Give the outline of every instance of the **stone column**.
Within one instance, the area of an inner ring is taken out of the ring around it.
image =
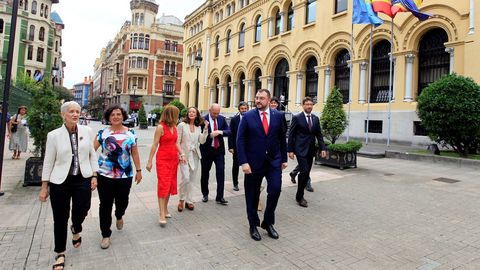
[[[231,107],[235,108],[237,106],[238,102],[238,93],[237,95],[238,87],[238,83],[236,82],[231,83],[230,85],[233,89],[233,101],[231,105]],[[233,84],[233,88],[232,86]]]
[[[210,101],[209,105],[213,104],[214,102],[214,98],[215,88],[213,87],[210,88],[210,93],[209,97]]]
[[[202,61],[204,64],[205,62],[204,80],[204,84],[205,86],[208,85],[208,77],[209,63],[210,47],[210,35],[207,35],[206,38],[205,54],[205,58]]]
[[[361,62],[360,65],[360,86],[359,99],[359,103],[362,104],[366,102],[366,91],[367,71],[368,63],[366,62]]]
[[[252,100],[253,102],[252,97],[253,85],[254,81],[252,80],[248,80],[246,81],[247,83],[247,90],[248,88],[247,97],[247,103],[249,103],[249,105]]]
[[[353,64],[352,60],[350,60],[348,61],[349,73],[349,103],[352,103],[353,87]]]
[[[405,77],[406,75],[405,82],[405,95],[404,100],[405,102],[409,102],[413,101],[413,73],[413,65],[415,57],[415,55],[410,53],[410,54],[405,55],[406,67],[406,72]]]
[[[268,20],[268,37],[274,36],[273,35],[273,26],[274,28],[272,17],[269,17]]]
[[[284,21],[285,23],[285,12],[280,12],[280,34],[284,32],[285,30]]]
[[[324,71],[325,72],[324,89],[324,102],[326,102],[328,98],[330,90],[330,85],[331,73],[331,69],[330,67],[326,67]]]
[[[297,82],[295,103],[296,105],[300,105],[301,103],[302,90],[303,82],[303,72],[298,72],[296,75]]]
[[[454,72],[454,63],[455,59],[454,55],[455,49],[453,47],[449,47],[445,49],[446,52],[450,54],[450,65],[449,72],[450,74]]]
[[[475,9],[474,4],[475,0],[470,0],[470,4],[469,19],[469,30],[468,34],[471,35],[473,35],[475,32]]]
[[[225,87],[227,86],[223,85],[220,85],[220,100],[219,98],[220,105],[223,109],[225,105]]]
[[[271,93],[273,90],[273,78],[270,76],[268,76],[267,79],[267,88]],[[272,94],[273,96],[273,93]]]
[[[320,88],[322,87],[320,83],[319,84],[317,80],[317,93],[316,97],[318,97],[314,101],[315,104],[319,102],[319,100],[321,97],[320,92],[321,94],[322,89]],[[316,66],[315,68],[314,66],[315,73],[317,73],[317,75],[320,75],[320,70],[321,70],[320,66]],[[320,76],[317,77],[320,79]]]

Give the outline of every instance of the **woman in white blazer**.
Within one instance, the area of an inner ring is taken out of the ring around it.
[[[40,201],[45,202],[49,195],[53,213],[55,246],[54,250],[57,254],[55,258],[54,270],[63,269],[65,264],[65,256],[69,213],[70,215],[70,201],[72,201],[71,217],[72,223],[71,230],[72,234],[72,243],[75,248],[81,247],[81,239],[82,224],[89,211],[91,203],[91,194],[97,185],[98,158],[93,146],[94,136],[90,127],[79,125],[80,105],[73,101],[64,103],[61,107],[61,113],[65,125],[48,133],[42,175],[42,185],[39,197]]]
[[[177,128],[178,138],[177,143],[181,148],[187,162],[179,165],[181,173],[181,177],[179,183],[179,201],[177,209],[181,213],[185,207],[190,210],[195,210],[191,196],[193,182],[200,166],[201,153],[199,145],[205,143],[208,133],[208,121],[203,120],[198,109],[194,107],[190,107],[187,111],[187,115],[182,123],[180,123]],[[202,132],[201,125],[205,125]]]

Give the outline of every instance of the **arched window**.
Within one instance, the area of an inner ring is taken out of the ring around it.
[[[294,16],[293,5],[291,2],[288,8],[287,25],[287,31],[291,31],[293,29],[294,25]]]
[[[139,39],[138,45],[138,49],[144,49],[144,34],[139,34],[139,38],[138,41]]]
[[[28,11],[28,0],[25,0],[24,10],[27,11]]]
[[[217,103],[218,105],[219,101],[220,92],[219,87],[219,80],[218,77],[215,81],[215,91],[214,95],[215,95],[214,99],[214,103]]]
[[[306,13],[306,24],[308,24],[316,21],[316,0],[307,0]]]
[[[37,3],[38,2],[34,1],[33,0],[31,8],[31,12],[32,14],[36,14],[37,12]]]
[[[0,19],[0,33],[3,33],[4,31],[4,20],[2,19]]]
[[[137,49],[138,47],[138,34],[135,33],[134,35],[133,44],[133,49]]]
[[[335,65],[334,69],[335,73],[335,86],[339,88],[340,92],[343,96],[343,103],[346,104],[349,102],[350,74],[350,70],[348,61],[350,60],[350,55],[348,50],[344,49],[337,54],[335,61]]]
[[[43,17],[44,11],[44,6],[43,2],[40,6],[40,16]]]
[[[431,83],[437,80],[444,75],[449,74],[450,68],[450,57],[449,53],[445,52],[445,43],[448,42],[448,35],[442,28],[434,28],[423,35],[420,41],[419,48],[419,54],[418,58],[419,63],[418,86],[418,92],[417,96],[421,95],[421,91]]]
[[[275,69],[274,88],[274,92],[273,90],[274,96],[275,96],[279,98],[281,104],[279,107],[280,110],[284,110],[286,105],[288,104],[289,84],[289,79],[287,76],[287,72],[289,71],[289,67],[288,62],[285,58],[282,58],[278,63]]]
[[[144,14],[142,13],[140,14],[139,25],[144,25]]]
[[[388,102],[389,96],[389,85],[390,63],[389,56],[391,48],[390,42],[386,40],[382,40],[376,44],[373,48],[372,67],[372,78],[370,96],[370,103],[384,103]]]
[[[44,16],[47,20],[49,16],[49,9],[48,5],[45,5],[45,10],[44,15],[46,16]]]
[[[275,15],[275,31],[274,35],[276,35],[280,34],[281,28],[281,17],[280,12],[278,9]]]
[[[258,16],[256,20],[255,29],[255,37],[254,41],[256,42],[260,42],[261,40],[261,26],[262,28],[261,21],[262,20],[261,16]]]
[[[35,27],[34,25],[30,25],[29,29],[29,33],[28,40],[30,41],[34,41],[35,31]]]
[[[44,41],[45,39],[45,29],[44,27],[40,27],[39,34],[39,39],[40,41]]]
[[[230,16],[231,14],[231,6],[229,3],[226,7],[226,17]]]
[[[245,39],[245,25],[243,22],[240,27],[239,34],[238,48],[242,48],[244,47]]]
[[[245,74],[242,72],[239,77],[239,86],[240,90],[239,97],[239,101],[245,101],[247,97],[245,95]],[[238,104],[234,104],[235,106]]]
[[[232,90],[231,83],[231,78],[228,74],[226,82],[225,104],[225,107],[228,108],[230,107],[231,91]]]
[[[32,45],[28,45],[27,56],[27,60],[33,60],[33,47]]]
[[[305,97],[310,97],[316,101],[318,89],[318,75],[315,71],[315,67],[317,66],[317,59],[314,57],[310,57],[307,62],[306,65],[306,70],[305,77],[306,75],[305,93]]]
[[[145,50],[149,50],[150,35],[149,37],[149,35],[145,35]]]
[[[215,57],[218,57],[219,56],[220,46],[220,37],[218,36],[216,37],[215,46],[216,46],[215,49]]]
[[[255,75],[255,92],[260,89],[262,89],[262,83],[260,77],[262,76],[262,72],[260,68],[258,68],[257,70],[256,68]]]
[[[226,53],[230,53],[231,49],[231,30],[229,30],[227,31],[226,44]]]
[[[43,62],[44,56],[44,48],[39,48],[41,47],[37,48],[37,61],[39,62]]]
[[[215,13],[215,23],[218,23],[219,21],[219,13],[217,13],[219,12]]]

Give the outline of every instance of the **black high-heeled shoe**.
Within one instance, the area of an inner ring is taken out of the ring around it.
[[[81,245],[82,241],[82,237],[80,236],[79,238],[75,240],[72,237],[72,244],[75,248],[79,248]],[[73,224],[70,228],[73,235],[78,234],[74,231]]]

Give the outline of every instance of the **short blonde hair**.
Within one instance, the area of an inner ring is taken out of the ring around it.
[[[66,113],[71,106],[74,106],[78,108],[80,112],[81,108],[81,107],[77,102],[73,101],[69,101],[67,102],[66,102],[62,104],[60,109],[62,114]]]
[[[178,121],[179,115],[179,109],[176,107],[172,105],[167,105],[164,109],[162,113],[160,118],[160,122],[162,122],[167,125],[167,126],[172,127],[176,126]]]

